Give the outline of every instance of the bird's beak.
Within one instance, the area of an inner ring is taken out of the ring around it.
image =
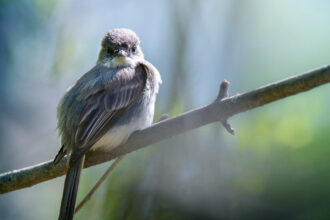
[[[126,51],[124,50],[119,50],[118,55],[119,56],[127,57],[126,56],[128,55]]]

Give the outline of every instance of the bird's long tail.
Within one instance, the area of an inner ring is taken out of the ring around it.
[[[80,160],[76,162],[73,166],[68,169],[66,176],[63,193],[61,204],[59,219],[60,220],[72,220],[73,218],[74,213],[77,194],[80,176],[84,161],[84,155]]]

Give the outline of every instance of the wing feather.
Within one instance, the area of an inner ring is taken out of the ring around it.
[[[92,95],[87,97],[87,104],[81,115],[81,119],[75,137],[76,146],[80,147],[75,148],[71,156],[72,163],[78,159],[94,144],[107,132],[122,115],[126,111],[133,105],[139,103],[143,97],[143,93],[146,88],[148,74],[143,64],[139,64],[135,69],[127,68],[118,71],[102,89],[99,89],[97,93],[92,93]]]

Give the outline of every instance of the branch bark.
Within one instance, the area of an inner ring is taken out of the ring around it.
[[[179,134],[205,125],[213,122],[224,121],[228,118],[237,114],[298,93],[306,91],[326,83],[330,83],[330,66],[325,66],[281,81],[270,84],[243,94],[233,96],[216,101],[208,105],[179,115],[157,123],[143,130],[134,132],[125,144],[117,148],[111,152],[96,151],[88,152],[86,156],[85,164],[85,168],[109,161],[120,156],[147,146]],[[0,194],[32,186],[41,182],[49,180],[65,174],[66,172],[66,157],[56,166],[52,166],[52,160],[39,164],[21,169],[8,172],[0,175]]]

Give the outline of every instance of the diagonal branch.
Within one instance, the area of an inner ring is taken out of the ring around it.
[[[117,148],[111,152],[95,151],[87,153],[84,167],[90,167],[113,159],[120,156],[147,146],[187,131],[200,127],[213,122],[224,121],[228,118],[239,113],[255,108],[298,93],[306,91],[326,83],[330,82],[330,66],[326,66],[321,68],[277,82],[265,86],[246,93],[215,101],[209,105],[193,110],[154,124],[146,129],[140,131],[134,132],[125,144]],[[65,174],[66,170],[66,160],[65,158],[54,168],[51,160],[37,165],[5,173],[0,175],[0,193],[4,193],[31,186],[36,184]]]
[[[96,191],[102,183],[112,171],[119,163],[124,157],[124,155],[117,157],[116,159],[106,171],[94,186],[91,190],[78,205],[75,209],[75,213],[77,213],[84,205],[92,196]],[[159,120],[160,121],[167,119],[169,116],[166,114],[162,114]]]

